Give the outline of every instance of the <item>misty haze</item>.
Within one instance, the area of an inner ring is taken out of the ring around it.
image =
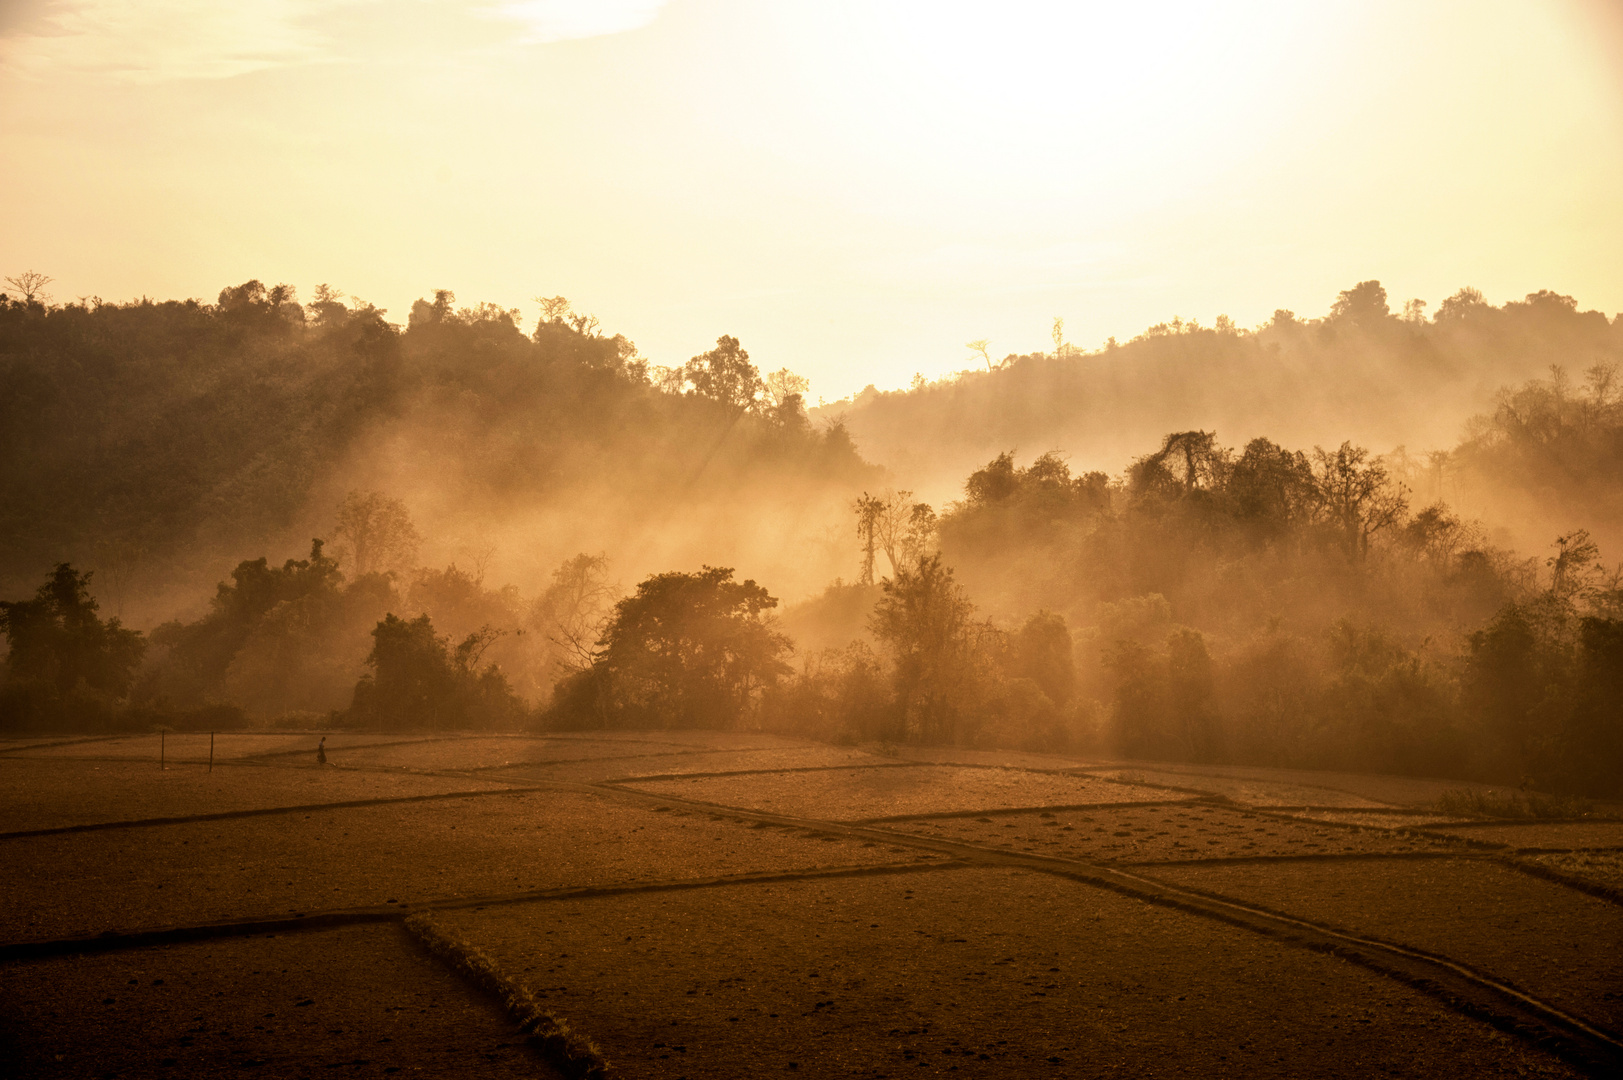
[[[313,2],[271,7],[68,0],[0,6],[0,172],[12,191],[0,265],[0,1076],[55,1078],[493,1076],[586,1078],[1619,1076],[1623,1066],[1623,197],[1623,14],[1599,0],[1219,5],[747,4],[716,0]]]

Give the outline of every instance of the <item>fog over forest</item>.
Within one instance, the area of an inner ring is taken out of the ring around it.
[[[942,742],[1176,760],[1363,769],[1522,783],[1554,793],[1615,794],[1623,768],[1623,563],[1623,322],[1546,291],[1495,307],[1467,288],[1436,305],[1394,304],[1375,280],[1353,285],[1319,318],[1282,311],[1254,330],[1173,320],[1091,353],[1069,344],[1056,321],[1053,352],[1003,358],[977,341],[979,370],[807,409],[807,382],[725,334],[681,367],[654,366],[630,342],[557,296],[532,328],[515,311],[434,291],[401,321],[323,284],[301,303],[294,288],[251,281],[199,300],[51,304],[28,275],[0,304],[0,612],[8,643],[0,726],[15,731],[278,725],[518,730],[682,726],[772,730],[850,743]]]

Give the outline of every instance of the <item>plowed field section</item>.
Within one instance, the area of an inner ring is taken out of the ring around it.
[[[728,806],[816,819],[849,821],[928,813],[1164,800],[1166,792],[1086,777],[1034,773],[1007,769],[922,765],[904,768],[838,769],[817,772],[787,773],[631,782],[628,786],[641,791]]]
[[[217,764],[212,772],[196,762],[174,764],[160,772],[157,762],[45,760],[0,757],[0,833],[143,819],[175,817],[465,791],[506,790],[514,786],[482,778],[387,775],[329,767],[278,765]]]
[[[1119,808],[1102,811],[1064,811],[1011,814],[977,818],[964,817],[895,823],[889,826],[918,836],[961,841],[1030,853],[1095,862],[1127,863],[1206,859],[1400,853],[1449,850],[1444,843],[1382,829],[1361,829],[1327,826],[1199,804]]]
[[[554,779],[588,782],[683,774],[761,770],[782,770],[892,764],[884,759],[855,750],[836,747],[805,747],[730,751],[701,752],[690,750],[638,756],[621,756],[531,764],[502,770],[499,774],[519,780]]]
[[[291,913],[498,895],[563,887],[619,885],[684,877],[869,865],[921,856],[886,845],[812,835],[801,829],[755,828],[703,814],[655,813],[591,794],[551,792],[409,804],[9,840],[4,849],[8,872],[0,877],[0,940],[30,941],[234,918],[282,917]]]
[[[207,1076],[309,1077],[468,1076],[515,1079],[556,1076],[515,1036],[510,1020],[434,961],[419,953],[397,926],[342,929],[321,933],[233,939],[120,953],[13,963],[0,982],[0,1056],[6,1075],[51,1080],[88,1077],[161,1078]]]
[[[1161,867],[1149,872],[1155,877],[1236,898],[1359,933],[1439,953],[1484,971],[1616,1033],[1623,1029],[1623,907],[1487,862],[1460,860],[1379,863],[1292,863],[1214,867]]]
[[[1179,1076],[1300,1077],[1572,1075],[1558,1062],[1415,992],[1333,958],[1284,947],[1254,934],[1039,874],[998,870],[946,870],[932,874],[768,884],[518,905],[441,917],[559,1010],[612,1047],[627,1077],[751,1078],[788,1072],[809,1076]]]

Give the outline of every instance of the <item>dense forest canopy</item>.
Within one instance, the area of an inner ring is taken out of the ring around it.
[[[1212,327],[1173,318],[1126,342],[1088,353],[1065,343],[1057,327],[1054,351],[994,359],[985,342],[972,342],[977,369],[896,392],[866,391],[813,412],[842,419],[866,455],[891,467],[901,486],[950,499],[961,477],[1003,449],[1018,448],[1030,456],[1059,449],[1080,469],[1111,471],[1170,429],[1216,429],[1242,442],[1261,435],[1295,446],[1347,439],[1383,454],[1407,446],[1426,499],[1445,498],[1462,512],[1508,530],[1519,544],[1542,544],[1546,528],[1525,529],[1595,495],[1589,478],[1617,465],[1618,386],[1606,376],[1598,389],[1590,379],[1623,363],[1623,319],[1581,309],[1573,298],[1545,290],[1495,307],[1474,289],[1461,289],[1427,318],[1425,304],[1411,300],[1396,311],[1378,281],[1346,289],[1323,318],[1301,318],[1284,309],[1250,331],[1220,317]],[[1567,517],[1559,527],[1587,527],[1610,543],[1623,542],[1623,512],[1613,506],[1583,521]],[[1549,396],[1494,402],[1501,389],[1548,377],[1553,366],[1563,373]],[[1484,455],[1484,441],[1509,448]]]
[[[0,619],[8,650],[0,690],[0,726],[10,729],[335,723],[376,728],[730,726],[853,741],[955,742],[1179,760],[1348,768],[1480,778],[1581,794],[1614,794],[1623,772],[1623,564],[1605,561],[1623,524],[1623,400],[1617,376],[1619,325],[1549,292],[1494,309],[1467,289],[1427,320],[1417,304],[1394,316],[1376,281],[1346,291],[1326,318],[1303,323],[1283,311],[1256,332],[1171,324],[1091,356],[1064,346],[956,379],[856,401],[851,424],[888,438],[916,424],[906,453],[952,459],[989,438],[1017,434],[956,474],[949,499],[922,497],[864,458],[843,424],[807,418],[804,379],[784,369],[764,375],[730,335],[679,367],[656,368],[556,297],[528,335],[507,309],[457,306],[447,291],[416,303],[404,328],[322,286],[305,306],[285,286],[228,287],[216,302],[47,305],[0,297],[0,380],[5,412],[3,595]],[[1011,448],[1096,422],[1109,442],[1185,407],[1218,415],[1239,406],[1301,439],[1194,425],[1140,439],[1108,468],[1074,468],[1066,453]],[[1415,416],[1428,400],[1477,407],[1448,449],[1378,451],[1343,432],[1384,407]],[[1152,380],[1178,372],[1185,390],[1158,396]]]
[[[292,289],[253,282],[223,290],[215,304],[187,301],[65,304],[0,299],[0,586],[14,594],[59,560],[95,568],[108,601],[130,618],[180,612],[249,551],[298,549],[331,528],[333,508],[351,490],[378,490],[406,500],[435,561],[490,564],[528,587],[576,550],[610,548],[624,567],[721,557],[751,561],[784,577],[838,572],[814,523],[819,509],[833,513],[872,473],[840,429],[808,423],[800,399],[805,383],[786,371],[763,377],[733,337],[676,370],[651,369],[624,337],[610,336],[555,297],[531,334],[520,331],[516,312],[485,305],[458,309],[447,291],[415,304],[403,329],[375,308],[320,288],[309,305],[296,303]]]

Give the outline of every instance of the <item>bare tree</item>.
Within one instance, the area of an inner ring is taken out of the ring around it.
[[[1580,529],[1559,537],[1555,540],[1556,554],[1545,560],[1552,573],[1551,593],[1563,599],[1581,599],[1599,591],[1604,572],[1599,560],[1600,552],[1599,547],[1587,530]]]
[[[541,307],[541,321],[546,322],[562,322],[570,313],[571,305],[567,298],[560,295],[550,297],[538,296],[531,299]]]
[[[1370,459],[1367,449],[1344,442],[1336,451],[1327,451],[1315,446],[1312,457],[1314,477],[1318,488],[1319,509],[1322,517],[1340,533],[1343,548],[1350,557],[1361,559],[1367,556],[1370,540],[1375,533],[1401,523],[1407,513],[1407,498],[1404,486],[1391,480],[1380,460]]]
[[[809,389],[809,380],[794,373],[785,367],[766,375],[764,381],[766,391],[775,407],[781,408],[790,395],[805,395]]]
[[[490,563],[498,550],[498,546],[484,537],[478,537],[460,544],[458,550],[460,555],[466,557],[473,567],[473,581],[482,586]]]
[[[687,380],[686,370],[682,367],[669,367],[661,365],[653,365],[648,372],[652,385],[663,393],[678,396],[682,394]]]
[[[473,675],[478,674],[478,667],[486,650],[497,640],[508,635],[509,630],[496,628],[489,624],[484,624],[477,630],[467,636],[456,648],[453,654],[453,659],[457,666],[464,674]]]
[[[879,519],[884,510],[884,501],[865,492],[855,501],[854,508],[857,518],[857,532],[862,544],[863,561],[859,580],[862,585],[874,584],[874,565]]]
[[[607,556],[581,553],[566,561],[553,571],[551,584],[533,604],[530,621],[558,649],[554,663],[566,672],[583,670],[591,666],[597,654],[598,642],[607,617],[619,595],[619,588],[609,581]]]
[[[886,554],[893,575],[933,551],[937,517],[929,504],[914,502],[912,491],[887,490],[878,496],[868,496],[873,522],[873,543]]]
[[[55,279],[31,269],[15,276],[9,276],[4,279],[6,284],[22,293],[24,303],[36,302],[47,303],[50,299],[50,295],[44,292],[44,287]]]
[[[996,366],[989,355],[989,339],[979,339],[966,343],[965,347],[970,349],[979,355],[986,365],[989,371],[994,370]]]
[[[333,531],[339,561],[349,561],[351,574],[357,577],[371,573],[402,569],[414,559],[421,543],[404,503],[381,493],[352,491],[340,505]]]

